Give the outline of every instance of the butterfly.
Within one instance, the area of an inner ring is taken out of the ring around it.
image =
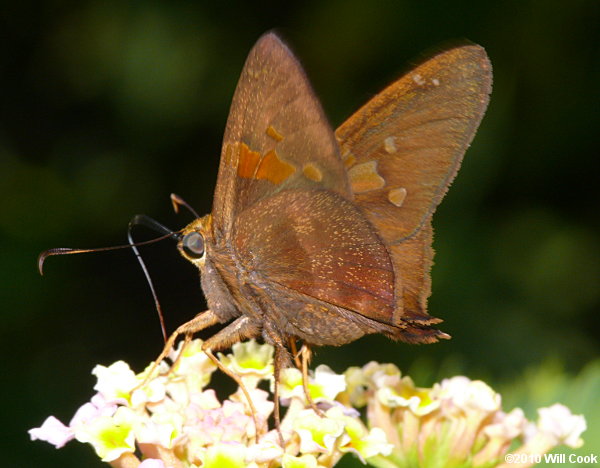
[[[438,54],[384,89],[333,132],[299,62],[274,32],[263,35],[249,53],[233,98],[224,137],[212,212],[184,227],[177,246],[182,255],[200,269],[201,284],[209,309],[178,328],[167,344],[168,348],[179,334],[188,336],[212,325],[229,323],[202,344],[207,352],[224,349],[244,339],[261,338],[275,347],[275,375],[291,363],[290,351],[298,340],[306,346],[341,345],[376,332],[393,339],[413,343],[430,343],[449,336],[434,327],[441,321],[427,313],[433,252],[431,218],[456,173],[486,109],[491,91],[491,65],[482,46],[466,45]]]

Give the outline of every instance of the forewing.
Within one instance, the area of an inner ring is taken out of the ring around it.
[[[332,304],[384,323],[395,324],[394,272],[388,251],[371,225],[351,202],[333,192],[324,190],[290,190],[262,200],[241,214],[235,228],[233,243],[237,257],[243,270],[255,287],[268,290],[274,285],[282,286],[296,293],[301,293],[327,303]]]
[[[449,50],[434,57],[401,78],[376,96],[352,116],[336,131],[355,200],[388,244],[398,243],[414,235],[427,223],[455,176],[465,151],[472,139],[487,106],[491,85],[491,65],[483,48],[473,44]]]
[[[213,206],[213,220],[218,232],[229,232],[237,214],[258,201],[284,189],[297,188],[326,188],[346,197],[351,196],[346,174],[339,155],[339,147],[332,131],[299,63],[288,49],[274,34],[270,33],[262,37],[250,52],[242,72],[232,103],[225,133]]]
[[[453,49],[434,57],[395,82],[360,109],[336,131],[355,201],[383,238],[390,252],[396,276],[397,314],[404,323],[414,323],[413,336],[404,336],[410,341],[423,341],[424,325],[440,322],[427,314],[427,299],[430,294],[430,277],[429,272],[433,257],[431,217],[457,172],[465,151],[472,139],[486,108],[491,87],[491,66],[485,52],[481,47],[472,45]]]

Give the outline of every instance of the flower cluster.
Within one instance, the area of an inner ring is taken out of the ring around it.
[[[492,467],[513,468],[530,466],[544,454],[561,444],[575,449],[584,444],[580,436],[586,428],[585,418],[580,415],[573,415],[568,408],[559,404],[538,410],[539,416],[537,423],[529,422],[519,407],[507,413],[501,409],[501,396],[482,381],[474,381],[462,376],[446,379],[430,388],[417,388],[409,376],[402,376],[396,365],[371,362],[362,368],[351,368],[346,371],[348,403],[358,407],[366,406],[369,426],[383,428],[388,440],[395,447],[388,457],[379,456],[369,460],[370,464],[383,467]],[[505,460],[513,462],[506,465]]]
[[[261,381],[273,381],[273,347],[251,341],[234,345],[230,355],[220,355],[220,361],[241,379],[250,396],[255,410],[254,415],[241,388],[224,401],[219,401],[214,390],[206,388],[216,367],[201,349],[202,341],[194,340],[182,349],[175,350],[170,354],[171,366],[163,360],[157,372],[150,374],[151,366],[137,376],[125,362],[119,361],[108,367],[98,365],[93,371],[98,380],[94,388],[98,392],[77,411],[67,427],[52,415],[38,428],[29,430],[31,438],[47,441],[59,448],[72,439],[91,444],[100,458],[115,467],[126,468],[249,467],[315,468],[332,466],[346,453],[353,453],[363,460],[372,456],[389,454],[392,448],[379,428],[367,429],[356,410],[343,405],[335,399],[346,387],[345,376],[335,374],[326,366],[318,366],[309,382],[311,398],[324,414],[317,415],[305,398],[300,372],[295,369],[284,370],[281,380],[281,400],[286,407],[280,426],[285,446],[281,446],[280,435],[275,429],[268,431],[266,426],[274,408],[268,392],[258,387]]]
[[[137,375],[121,360],[108,367],[98,366],[93,371],[97,378],[96,394],[77,411],[68,426],[51,416],[41,426],[29,431],[32,439],[44,440],[59,448],[72,439],[91,444],[100,458],[118,468],[268,467],[301,468],[322,468],[334,466],[345,453],[352,453],[364,462],[381,467],[421,467],[425,468],[501,466],[510,449],[515,454],[543,454],[560,444],[578,448],[582,443],[580,436],[585,429],[585,420],[561,405],[540,409],[538,423],[528,422],[519,408],[506,413],[501,410],[500,396],[484,383],[459,376],[444,380],[430,388],[418,388],[393,365],[372,362],[361,368],[350,368],[341,376],[322,364],[314,370],[307,385],[312,401],[319,409],[318,415],[307,400],[300,371],[293,368],[282,371],[279,394],[285,410],[279,430],[268,430],[268,421],[274,409],[270,394],[258,386],[266,380],[273,387],[273,347],[251,341],[234,345],[231,354],[219,356],[220,362],[241,379],[255,408],[253,412],[241,388],[221,403],[212,389],[207,388],[216,366],[201,350],[201,340],[195,340],[173,351],[169,357],[172,365],[163,360],[158,369],[149,368]],[[366,409],[366,426],[357,408]],[[528,463],[511,463],[512,468],[528,466]],[[522,457],[515,460],[532,460],[536,458]]]

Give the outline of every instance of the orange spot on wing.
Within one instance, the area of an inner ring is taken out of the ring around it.
[[[283,135],[276,130],[273,126],[269,126],[266,130],[266,134],[270,137],[274,139],[275,141],[279,142],[283,140]]]
[[[316,182],[320,182],[321,181],[323,176],[322,172],[318,167],[311,163],[307,163],[303,168],[303,173],[305,177]]]
[[[388,200],[393,204],[398,207],[401,207],[405,199],[407,194],[407,190],[405,188],[401,187],[399,188],[393,189],[388,192]]]
[[[385,181],[377,171],[377,161],[369,161],[364,163],[358,164],[352,167],[348,170],[348,174],[351,187],[354,193],[359,193],[379,189],[385,186]]]
[[[348,152],[344,153],[342,157],[342,160],[346,168],[349,168],[353,166],[356,162],[356,158],[349,150]]]
[[[290,164],[280,159],[275,151],[271,150],[265,154],[260,162],[254,178],[268,180],[275,184],[279,184],[286,180],[290,176],[295,173],[296,168]]]
[[[261,158],[259,153],[251,150],[249,148],[246,144],[242,143],[240,146],[240,151],[237,169],[237,173],[239,177],[246,178],[254,178],[257,166],[260,162]]]

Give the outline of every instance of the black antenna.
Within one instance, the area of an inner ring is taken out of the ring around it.
[[[170,231],[169,233],[154,239],[133,244],[96,248],[80,249],[82,248],[54,248],[46,250],[39,254],[38,259],[38,268],[41,275],[43,275],[43,268],[46,258],[53,256],[73,254],[88,253],[106,251],[116,250],[152,244],[170,237],[179,236],[179,233]]]
[[[137,215],[133,217],[128,226],[128,244],[115,246],[85,249],[77,248],[55,248],[44,251],[38,257],[38,269],[43,276],[43,268],[46,258],[51,256],[98,252],[131,248],[140,264],[150,289],[159,318],[163,338],[166,342],[167,338],[165,325],[161,307],[153,284],[148,271],[138,249],[139,246],[148,245],[169,238],[178,241],[181,236],[181,232],[174,232],[157,221],[145,215]],[[132,227],[138,225],[142,225],[163,234],[160,237],[146,241],[138,242],[134,242],[131,234]]]
[[[164,237],[171,237],[178,242],[181,233],[171,231],[171,230],[152,218],[145,215],[135,215],[129,223],[128,228],[128,238],[129,244],[133,251],[141,267],[151,291],[155,306],[158,316],[164,341],[167,341],[166,327],[165,326],[163,313],[151,278],[146,266],[137,247],[144,244],[142,243],[134,243],[132,236],[132,228],[137,225],[145,226],[156,231],[165,233]]]

